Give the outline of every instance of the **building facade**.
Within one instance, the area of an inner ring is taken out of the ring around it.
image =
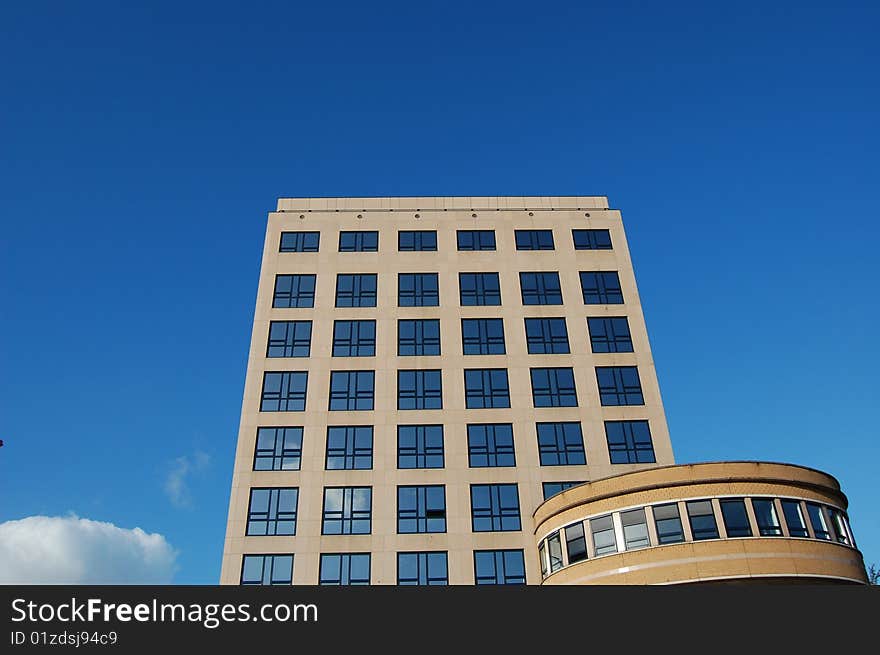
[[[692,548],[703,532],[682,528],[682,542],[658,542],[656,507],[674,497],[682,525],[699,500],[706,500],[719,528],[716,543],[747,540],[725,529],[727,515],[743,517],[758,537],[768,492],[778,517],[793,511],[783,500],[819,503],[827,523],[839,522],[848,544],[831,527],[829,544],[805,526],[812,547],[839,549],[852,563],[849,577],[829,574],[828,579],[856,579],[861,560],[848,529],[844,495],[803,498],[746,476],[734,493],[744,504],[733,509],[722,489],[694,483],[683,496],[682,467],[676,467],[621,217],[602,197],[416,197],[412,198],[281,198],[268,220],[238,438],[221,577],[222,584],[519,584],[616,582],[614,559]],[[686,582],[714,577],[672,565],[665,577],[637,576],[627,582]],[[800,538],[786,527],[779,537],[788,543]],[[652,474],[653,494],[638,488]],[[632,528],[637,501],[644,520]],[[584,572],[584,562],[606,562]],[[636,531],[645,539],[626,539]]]

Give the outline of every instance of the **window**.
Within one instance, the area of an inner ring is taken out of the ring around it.
[[[547,550],[549,558],[549,570],[551,573],[562,568],[563,564],[561,541],[560,532],[555,532],[547,538]]]
[[[587,318],[590,336],[592,352],[599,353],[633,352],[633,345],[627,319],[626,317],[603,317],[599,318]]]
[[[522,550],[484,550],[486,551],[474,551],[475,585],[522,585],[526,583],[524,556]]]
[[[595,555],[599,556],[618,552],[615,533],[611,514],[603,517],[594,518],[589,520]]]
[[[846,519],[842,512],[834,508],[830,507],[827,509],[831,522],[833,526],[837,542],[847,545],[852,545]]]
[[[700,501],[688,501],[686,504],[690,525],[694,540],[717,539],[719,535],[711,500],[704,500]]]
[[[773,499],[767,498],[754,498],[751,499],[754,512],[759,533],[762,536],[783,536],[782,529],[777,514]]]
[[[398,410],[442,409],[442,386],[440,370],[398,370]]]
[[[398,554],[398,565],[397,585],[448,585],[448,565],[446,552],[407,552]]]
[[[378,251],[378,231],[341,231],[339,237],[339,252],[373,252]]]
[[[830,534],[822,508],[818,505],[813,503],[806,503],[807,511],[815,538],[825,540],[831,540]]]
[[[503,319],[496,318],[488,319],[462,319],[462,342],[464,355],[486,355],[505,354],[505,342],[503,326]]]
[[[398,305],[402,307],[425,306],[439,306],[439,286],[437,273],[399,273],[398,278]]]
[[[445,487],[441,485],[431,485],[427,486],[398,486],[397,534],[426,533],[442,533],[446,531],[446,520]]]
[[[295,371],[291,372],[264,372],[260,411],[305,411],[308,372],[303,371]]]
[[[370,585],[370,553],[340,553],[338,554],[321,554],[319,580],[319,585]]]
[[[581,465],[586,463],[581,424],[577,422],[559,422],[555,423],[537,423],[537,434],[540,463],[543,466],[570,465]]]
[[[790,537],[808,537],[808,534],[800,502],[795,500],[789,500],[783,499],[781,502],[783,514],[785,518]]]
[[[495,234],[493,230],[457,230],[457,247],[458,251],[496,250]]]
[[[331,371],[330,378],[329,411],[366,411],[373,410],[374,404],[374,371]]]
[[[244,555],[243,558],[240,584],[244,586],[257,585],[267,586],[272,585],[292,585],[293,557],[292,553],[285,555]]]
[[[546,559],[546,541],[540,541],[538,548],[538,552],[541,571],[542,578],[546,577],[548,573]]]
[[[505,423],[501,424],[467,424],[469,466],[473,468],[482,467],[511,467],[516,466],[512,425]]]
[[[515,241],[517,250],[554,250],[554,243],[552,230],[546,229],[540,230],[515,230]]]
[[[564,530],[568,556],[568,562],[571,564],[587,559],[587,549],[584,526],[583,522],[579,522],[565,527]]]
[[[260,427],[257,431],[253,469],[253,471],[299,470],[301,465],[303,427]]]
[[[429,356],[441,354],[440,343],[440,321],[436,319],[422,319],[418,320],[398,320],[398,356]]]
[[[572,368],[531,368],[530,373],[534,407],[574,407],[578,404]]]
[[[276,275],[272,308],[310,308],[314,306],[316,274],[296,274],[294,275]]]
[[[298,488],[251,488],[246,534],[252,536],[295,535],[296,527],[298,492]]]
[[[437,231],[398,231],[398,251],[437,251]]]
[[[325,469],[330,470],[347,470],[372,469],[373,437],[373,426],[329,426],[327,430],[327,443]]]
[[[570,352],[566,323],[565,318],[525,318],[526,340],[529,354],[566,354]]]
[[[597,272],[580,272],[580,280],[585,305],[598,304],[624,304],[623,296],[617,271]]]
[[[500,285],[498,273],[459,273],[460,295],[460,305],[465,306],[501,306],[501,301]]]
[[[322,535],[351,534],[369,534],[371,530],[371,487],[333,487],[324,489],[322,524]]]
[[[474,532],[499,531],[517,531],[521,529],[518,489],[516,484],[488,484],[486,485],[471,485],[472,528]]]
[[[375,307],[377,292],[377,274],[337,274],[335,307]]]
[[[605,421],[605,429],[610,461],[613,464],[644,463],[652,463],[656,462],[648,420],[635,420],[633,421]]]
[[[293,232],[281,232],[280,252],[318,252],[319,246],[320,233],[316,231],[297,231]]]
[[[397,429],[398,437],[398,469],[413,469],[444,468],[444,460],[443,425],[399,425]]]
[[[752,532],[744,500],[742,499],[722,499],[720,502],[721,512],[728,538],[747,537],[752,537]]]
[[[609,230],[605,229],[573,229],[572,232],[574,247],[575,250],[608,250],[612,249],[612,244]]]
[[[558,272],[522,272],[519,274],[520,280],[522,301],[523,305],[559,305],[563,304],[561,289]]]
[[[376,334],[376,320],[338,320],[334,322],[332,356],[337,357],[362,357],[375,356]]]
[[[640,508],[622,512],[620,514],[623,531],[625,547],[627,551],[649,547],[650,543],[647,526],[647,521],[644,508]]]
[[[542,484],[543,500],[546,500],[555,495],[569,488],[583,483],[583,481],[562,481],[560,482],[545,482]]]
[[[304,357],[309,357],[312,325],[312,321],[270,321],[267,354],[267,358]]]
[[[683,528],[677,503],[669,503],[671,504],[657,505],[652,508],[658,540],[660,545],[684,542],[685,539]]]
[[[509,408],[510,404],[508,378],[506,369],[466,369],[464,372],[466,408]]]
[[[606,406],[635,405],[644,405],[644,401],[637,367],[596,367],[596,371],[601,405]]]

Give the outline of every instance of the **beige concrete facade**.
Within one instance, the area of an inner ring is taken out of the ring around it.
[[[542,583],[531,514],[543,503],[542,482],[587,481],[674,463],[662,402],[620,212],[609,207],[605,197],[420,197],[416,198],[282,198],[268,218],[233,475],[221,584],[239,584],[244,554],[294,554],[293,585],[317,584],[321,553],[371,553],[370,584],[396,584],[398,552],[445,551],[448,555],[448,584],[473,584],[475,550],[512,549],[524,551],[527,584]],[[295,536],[245,536],[250,489],[254,487],[294,487],[299,490]],[[322,535],[323,488],[342,486],[372,487],[372,515],[370,535]],[[470,484],[515,483],[518,487],[522,530],[515,532],[472,532]],[[397,534],[397,486],[445,485],[446,533]],[[372,470],[324,470],[327,425],[374,425]],[[293,471],[253,471],[256,429],[270,426],[303,426],[301,469]],[[466,425],[472,423],[512,423],[517,466],[500,468],[469,468]],[[442,424],[444,428],[444,469],[397,469],[397,425]],[[540,466],[535,423],[546,421],[573,421],[582,424],[587,465]],[[654,464],[610,464],[604,420],[648,420],[656,459]],[[404,411],[397,410],[397,371],[407,369],[442,369],[442,410]],[[375,395],[373,411],[328,411],[330,371],[375,370]],[[267,371],[308,371],[305,412],[260,412],[263,373]],[[510,409],[465,409],[464,370],[480,368],[507,368],[510,388]],[[578,407],[534,408],[528,369],[535,367],[572,367],[578,399]],[[600,406],[595,366],[638,366],[644,406]],[[397,356],[397,320],[407,318],[439,318],[442,355],[430,357]],[[376,319],[376,353],[374,357],[331,357],[333,321],[348,319]],[[311,350],[309,358],[267,358],[267,334],[272,320],[312,320]],[[506,349],[505,355],[462,355],[461,318],[503,318]],[[524,327],[525,317],[565,317],[571,354],[528,355]],[[635,352],[597,354],[592,351],[586,317],[627,316]],[[317,274],[314,308],[272,308],[275,275],[299,273]],[[336,275],[340,273],[375,273],[378,277],[376,307],[335,308]],[[398,307],[398,274],[407,272],[439,273],[439,307]],[[458,272],[498,272],[502,306],[460,306]],[[536,271],[559,272],[563,305],[522,305],[518,273]],[[579,271],[618,271],[625,304],[584,305]],[[379,231],[379,252],[338,252],[339,231]],[[517,251],[513,237],[516,229],[552,229],[555,250]],[[397,252],[400,230],[434,230],[437,234],[436,252]],[[278,252],[282,231],[320,231],[319,252]],[[571,229],[608,229],[614,247],[609,250],[574,250]],[[495,251],[457,251],[456,230],[495,230]]]
[[[756,462],[724,462],[664,467],[612,477],[573,487],[547,500],[535,511],[535,537],[544,560],[544,585],[595,584],[674,584],[748,580],[798,582],[866,583],[863,557],[857,549],[846,514],[847,500],[836,479],[820,471],[787,464]],[[711,501],[717,536],[697,539],[688,519],[688,502]],[[662,544],[654,508],[677,505],[682,533],[680,541]],[[720,503],[726,500],[742,501],[748,515],[748,536],[729,535]],[[622,512],[645,510],[647,537],[632,548],[623,531]],[[614,521],[616,548],[609,553],[599,553],[592,533],[592,520],[600,521],[610,515]],[[571,562],[566,529],[573,527],[577,536],[582,524],[586,538],[586,555]],[[754,505],[755,500],[772,502],[777,526],[760,523]],[[547,540],[558,538],[559,557],[552,564]],[[814,526],[807,507],[821,515]],[[785,513],[782,500],[792,509],[793,520]],[[827,527],[828,535],[818,532],[815,525]],[[803,520],[802,527],[797,520],[798,512]]]

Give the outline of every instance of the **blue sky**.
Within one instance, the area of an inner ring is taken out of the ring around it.
[[[0,434],[0,522],[37,516],[64,517],[70,539],[94,538],[96,524],[137,553],[158,553],[162,578],[181,583],[215,583],[219,573],[231,472],[266,215],[278,196],[361,195],[605,195],[623,212],[677,460],[763,459],[800,463],[834,473],[849,496],[852,524],[867,561],[880,561],[877,479],[878,268],[877,264],[878,100],[878,6],[867,3],[734,3],[617,3],[254,3],[4,3],[0,9]],[[130,531],[162,534],[163,542]]]

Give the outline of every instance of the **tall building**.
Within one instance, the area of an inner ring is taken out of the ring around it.
[[[675,466],[655,369],[621,217],[602,197],[415,197],[407,198],[282,198],[268,219],[234,469],[221,579],[224,584],[520,584],[664,583],[757,578],[864,581],[864,568],[847,520],[845,497],[831,475],[790,465],[744,462]]]

